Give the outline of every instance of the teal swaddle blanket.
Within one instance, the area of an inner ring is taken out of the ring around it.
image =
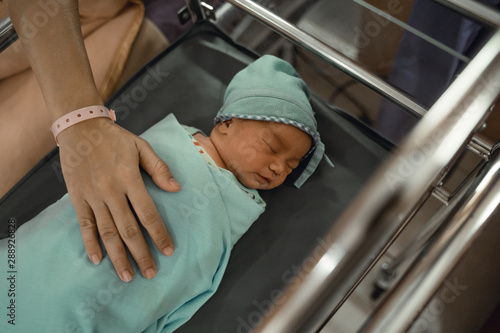
[[[249,194],[258,195],[256,191],[244,191],[232,174],[210,166],[205,162],[184,129],[173,115],[169,115],[141,136],[152,144],[156,152],[169,166],[175,178],[183,186],[179,193],[169,193],[159,189],[147,175],[143,176],[147,188],[174,242],[175,252],[171,257],[164,256],[155,247],[149,236],[145,236],[158,268],[157,276],[151,280],[144,279],[134,263],[134,279],[128,283],[121,282],[105,252],[101,263],[96,266],[88,259],[83,244],[76,214],[67,195],[19,228],[15,235],[15,265],[10,269],[4,267],[0,281],[0,307],[2,311],[0,322],[0,332],[135,332],[171,332],[187,321],[215,291],[221,280],[233,245],[264,210],[264,203],[257,203]],[[7,238],[0,241],[0,259],[6,263],[9,254]],[[8,296],[9,289],[14,291],[14,296]]]

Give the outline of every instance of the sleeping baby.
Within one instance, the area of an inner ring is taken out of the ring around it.
[[[127,284],[118,278],[108,257],[104,252],[102,263],[96,266],[88,259],[83,243],[76,214],[67,195],[21,226],[15,235],[16,247],[15,280],[0,279],[0,308],[8,310],[15,303],[15,325],[4,317],[0,322],[0,332],[171,332],[187,321],[216,291],[228,262],[232,247],[264,210],[265,204],[257,190],[275,189],[308,155],[307,165],[294,183],[299,188],[314,171],[324,155],[324,146],[321,142],[311,107],[308,100],[308,90],[291,65],[273,56],[263,56],[238,73],[229,84],[224,97],[224,105],[215,118],[215,126],[208,137],[196,129],[180,125],[172,113],[141,135],[152,145],[157,154],[168,164],[173,175],[182,186],[181,192],[171,193],[159,189],[147,175],[143,173],[145,184],[173,240],[176,250],[170,258],[162,255],[145,232],[145,237],[157,266],[157,276],[150,281],[139,275]],[[0,258],[8,258],[8,239],[0,240]],[[16,292],[13,297],[4,297],[14,283]],[[133,264],[134,272],[139,272],[138,267]]]

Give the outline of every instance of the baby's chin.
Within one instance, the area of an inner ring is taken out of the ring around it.
[[[258,182],[252,181],[247,181],[244,179],[238,179],[238,181],[246,187],[246,188],[259,190],[263,189],[261,184],[256,183]]]
[[[236,177],[240,183],[244,185],[246,188],[258,190],[269,190],[277,187],[282,184],[274,184],[270,183],[264,184],[261,183],[256,180],[249,180],[243,177]]]

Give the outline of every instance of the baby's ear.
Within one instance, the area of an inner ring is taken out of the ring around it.
[[[217,128],[219,132],[224,134],[227,133],[228,130],[232,124],[232,119],[230,119],[222,122],[219,122],[216,126],[216,130]]]

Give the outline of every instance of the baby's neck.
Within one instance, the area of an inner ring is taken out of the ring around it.
[[[211,137],[207,137],[201,133],[196,133],[195,135],[194,133],[194,138],[201,144],[203,148],[210,156],[214,161],[216,165],[222,168],[227,169],[227,167],[221,158],[217,150],[213,144],[210,138]]]

